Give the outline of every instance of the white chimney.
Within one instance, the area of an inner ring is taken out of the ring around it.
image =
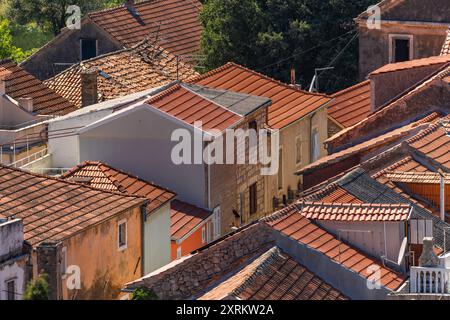
[[[33,98],[29,97],[20,97],[22,98],[18,98],[18,102],[20,107],[21,107],[27,111],[31,113],[32,111],[33,113]]]

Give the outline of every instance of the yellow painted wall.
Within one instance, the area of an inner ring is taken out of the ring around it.
[[[125,283],[136,279],[142,276],[142,268],[141,249],[142,237],[141,216],[140,207],[136,207],[106,221],[94,227],[88,229],[70,238],[63,241],[63,247],[67,247],[67,266],[75,265],[80,267],[81,275],[81,290],[67,290],[67,277],[63,276],[62,285],[63,295],[64,299],[72,299],[75,294],[75,299],[117,299],[120,295],[120,290]],[[123,250],[119,250],[118,245],[118,222],[124,219],[127,219],[127,248]]]

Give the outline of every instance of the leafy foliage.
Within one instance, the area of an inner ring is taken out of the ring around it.
[[[54,0],[50,1],[46,0],[15,0],[10,3],[9,14],[14,22],[21,24],[26,24],[32,22],[36,22],[41,28],[51,32],[55,35],[59,34],[61,29],[65,27],[66,20],[68,16],[66,13],[68,6],[73,5],[78,5],[81,9],[82,15],[90,11],[101,9],[122,3],[122,1],[116,0]]]
[[[201,41],[202,51],[205,56],[205,67],[211,70],[231,60],[284,81],[288,81],[291,67],[297,70],[297,81],[305,87],[309,84],[317,68],[327,67],[333,61],[334,70],[322,73],[320,77],[321,90],[334,91],[354,83],[357,79],[357,38],[353,18],[379,0],[362,0],[356,1],[337,0],[207,0],[200,18],[205,30]]]
[[[40,276],[35,279],[31,280],[28,284],[24,294],[24,300],[49,300],[49,286],[47,280],[47,275],[43,274],[40,275]]]
[[[149,288],[141,287],[143,288],[138,288],[134,290],[131,300],[157,300],[159,299],[157,295],[151,290],[147,289]]]
[[[0,60],[5,59],[11,59],[17,62],[24,60],[31,52],[25,52],[21,49],[17,47],[13,44],[13,40],[10,27],[8,20],[0,18]]]

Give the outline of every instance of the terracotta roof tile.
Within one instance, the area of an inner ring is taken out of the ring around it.
[[[81,71],[89,69],[96,69],[99,73],[98,78],[98,102],[109,100],[130,94],[166,85],[175,80],[184,80],[198,74],[189,66],[180,61],[172,54],[158,47],[149,44],[148,41],[144,41],[130,49],[119,51],[96,57],[92,59],[84,61],[73,66],[52,78],[45,81],[45,84],[66,98],[78,107],[82,106],[81,89]]]
[[[88,13],[88,18],[102,28],[116,40],[124,46],[129,48],[141,41],[146,37],[153,41],[157,41],[158,44],[173,54],[180,55],[192,55],[198,53],[200,46],[200,40],[202,29],[198,16],[202,6],[201,2],[197,0],[150,0],[134,4],[139,16],[135,16],[123,6],[95,12]]]
[[[63,115],[76,110],[76,106],[63,97],[13,62],[8,60],[0,60],[0,73],[6,81],[6,94],[16,100],[21,97],[29,97],[33,98],[33,106],[35,113],[43,115]]]
[[[201,121],[203,130],[207,131],[213,129],[224,130],[230,127],[239,121],[243,117],[219,105],[208,99],[206,99],[192,91],[187,89],[180,84],[176,84],[146,102],[147,104],[176,118],[190,125],[194,125],[195,121]]]
[[[95,188],[143,197],[149,200],[147,207],[149,214],[175,197],[175,193],[166,189],[110,166],[100,162],[93,162],[87,161],[73,168],[62,176],[63,179],[80,182]]]
[[[438,56],[434,56],[426,58],[418,59],[402,62],[388,64],[372,72],[369,76],[390,72],[399,71],[412,68],[428,66],[439,64],[445,64],[450,62],[450,55],[442,55]]]
[[[326,242],[324,237],[319,237],[315,240],[309,243],[304,243],[301,238],[297,241],[320,252],[336,262],[357,273],[364,278],[368,278],[369,276],[367,267],[373,265],[379,267],[382,273],[381,283],[391,290],[396,290],[405,280],[404,276],[383,266],[383,264],[377,261],[358,250],[350,247],[333,236],[328,236]],[[311,225],[314,233],[323,231],[323,229],[316,225],[311,221],[302,215],[295,204],[263,219],[269,226],[282,233],[291,237],[291,231],[287,231],[289,226],[301,223],[306,224],[305,228]],[[354,261],[360,261],[357,263]]]
[[[448,29],[447,32],[447,36],[445,40],[441,51],[441,55],[446,55],[450,54],[450,29]]]
[[[344,127],[352,126],[365,118],[371,113],[371,90],[370,81],[368,80],[343,90],[332,95],[334,99],[328,106],[328,115]]]
[[[217,300],[226,298],[231,296],[244,300],[344,300],[348,299],[344,295],[285,253],[275,247],[258,257],[226,280],[222,281],[198,299],[203,300]]]
[[[297,203],[300,214],[309,219],[316,220],[352,221],[403,221],[407,220],[411,211],[411,206],[407,204],[381,204],[349,203],[334,203],[312,202],[304,202],[302,201]]]
[[[174,200],[171,204],[171,234],[172,240],[177,240],[181,239],[187,235],[193,230],[203,223],[204,223],[207,218],[211,216],[212,212],[178,200]]]
[[[326,95],[310,93],[280,82],[234,63],[227,63],[227,64],[198,77],[194,78],[188,81],[209,87],[223,89],[258,96],[266,97],[272,100],[272,104],[268,110],[268,125],[273,128],[278,129],[282,128],[298,120],[328,103],[333,99]]]
[[[413,172],[395,171],[385,173],[385,176],[390,180],[394,182],[407,183],[432,184],[439,184],[441,177],[439,173],[433,172]],[[450,183],[450,175],[445,174],[445,183],[448,184]]]
[[[89,227],[132,208],[143,204],[146,200],[136,196],[126,196],[116,192],[100,190],[77,183],[55,178],[34,174],[0,165],[0,215],[4,215],[10,218],[18,218],[23,219],[25,239],[34,245],[47,240],[60,241]]]

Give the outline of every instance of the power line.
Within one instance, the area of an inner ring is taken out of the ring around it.
[[[278,61],[262,67],[257,69],[257,71],[262,71],[268,68],[290,60],[295,57],[302,55],[320,47],[342,38],[352,33],[358,31],[355,29],[353,29],[337,37],[326,41],[319,44],[308,49],[292,55],[286,58],[282,59]]]

